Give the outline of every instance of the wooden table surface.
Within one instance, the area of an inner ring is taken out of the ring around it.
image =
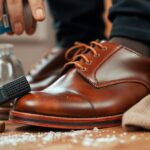
[[[150,132],[143,131],[133,132],[128,132],[124,131],[121,127],[117,127],[101,129],[94,128],[93,130],[78,130],[74,131],[47,129],[35,127],[26,126],[11,124],[13,123],[6,123],[6,130],[4,133],[0,133],[0,150],[51,150],[49,149],[56,150],[135,150],[150,150]]]

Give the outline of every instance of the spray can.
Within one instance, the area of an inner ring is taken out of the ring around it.
[[[2,20],[0,22],[0,34],[7,33],[7,32],[11,32],[12,30],[9,18],[6,7],[6,3],[3,3],[3,11]]]
[[[26,30],[27,30],[31,27],[33,28],[31,29],[35,31],[36,27],[36,22],[32,16],[32,13],[27,0],[24,0],[23,2],[24,8],[23,12],[24,10],[25,29]],[[0,22],[0,35],[6,33],[12,32],[12,29],[9,16],[8,14],[6,2],[4,2],[3,5],[3,11],[2,20]]]

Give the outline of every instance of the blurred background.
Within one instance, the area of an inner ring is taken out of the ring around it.
[[[34,35],[30,36],[22,35],[24,36],[12,36],[4,35],[0,36],[0,43],[11,43],[15,45],[15,53],[16,55],[21,61],[22,62],[26,72],[40,59],[47,50],[52,48],[55,44],[55,31],[53,27],[53,20],[49,11],[47,7],[46,12],[47,10],[47,16],[45,21],[38,24],[37,29],[37,30]],[[108,20],[107,18],[108,14],[108,11],[111,5],[111,0],[105,0],[105,8],[104,17],[106,24],[106,29],[105,34],[108,36],[110,32],[111,28],[111,24]],[[46,3],[45,4],[46,6]]]

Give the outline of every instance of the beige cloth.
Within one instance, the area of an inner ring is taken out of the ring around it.
[[[150,95],[147,96],[140,101],[140,102],[135,105],[124,114],[123,117],[122,124],[123,128],[130,131],[131,130],[144,129],[150,130]]]

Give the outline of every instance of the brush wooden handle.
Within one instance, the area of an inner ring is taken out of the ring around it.
[[[0,132],[4,132],[5,130],[5,123],[2,121],[0,121]]]

